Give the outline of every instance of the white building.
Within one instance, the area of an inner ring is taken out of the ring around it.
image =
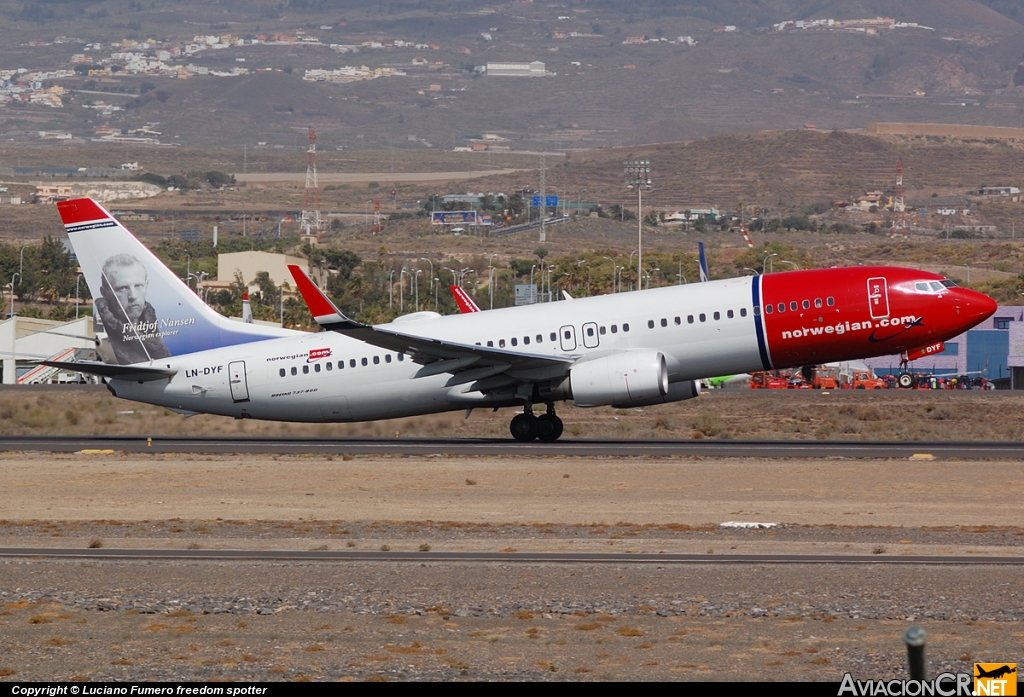
[[[37,366],[35,361],[52,358],[66,352],[71,352],[60,360],[73,360],[74,349],[95,350],[95,342],[87,337],[95,336],[91,315],[69,322],[64,322],[15,316],[0,323],[0,356],[3,365],[2,380],[3,385],[15,385]]]
[[[525,77],[546,76],[549,74],[545,68],[545,63],[541,61],[534,61],[529,63],[487,63],[486,68],[486,74],[493,76]]]

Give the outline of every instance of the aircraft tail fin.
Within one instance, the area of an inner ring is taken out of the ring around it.
[[[450,290],[458,306],[460,313],[464,314],[478,312],[482,311],[462,287],[455,285],[451,285]]]
[[[57,203],[58,210],[94,300],[94,313],[99,331],[106,332],[118,364],[125,365],[152,361],[214,348],[275,338],[291,334],[289,330],[239,323],[225,318],[208,306],[179,278],[102,206],[92,199],[82,198]]]
[[[705,282],[709,281],[709,274],[704,244],[702,241],[698,241],[699,266],[700,268],[700,281]]]

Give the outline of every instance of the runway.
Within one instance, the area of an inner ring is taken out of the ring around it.
[[[295,438],[291,439],[132,437],[38,437],[0,436],[0,451],[83,452],[110,450],[128,452],[230,454],[418,455],[489,456],[512,455],[602,457],[638,457],[642,456],[731,458],[740,457],[790,458],[907,459],[915,456],[956,459],[1024,459],[1024,443],[1011,442],[871,441],[809,441],[671,440],[642,441],[636,440],[563,440],[556,443],[519,443],[511,439],[365,439],[361,438],[339,439]]]
[[[268,561],[333,562],[375,562],[437,564],[481,563],[608,564],[685,565],[762,565],[795,564],[818,565],[827,564],[901,566],[914,565],[965,566],[1024,566],[1024,556],[950,556],[932,555],[910,556],[855,555],[747,554],[656,554],[634,553],[452,552],[319,551],[251,550],[125,549],[108,549],[0,548],[0,557],[54,560],[59,559],[91,560]]]

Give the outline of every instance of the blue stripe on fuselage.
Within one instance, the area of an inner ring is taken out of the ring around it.
[[[764,370],[770,370],[771,366],[766,343],[760,305],[760,285],[761,277],[756,275],[752,277],[752,294],[754,313],[754,319],[756,335],[760,356]]]

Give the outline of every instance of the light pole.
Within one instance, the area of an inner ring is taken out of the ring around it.
[[[414,277],[415,285],[415,305],[417,313],[419,311],[418,292],[418,278],[422,271],[421,269],[417,269]]]
[[[190,288],[190,279],[191,275],[190,268],[190,254],[187,254],[187,264],[186,279],[186,283]]]
[[[765,273],[765,267],[766,263],[774,257],[779,255],[776,253],[770,253],[764,258],[762,266],[762,275],[766,274]],[[773,271],[773,263],[772,267],[771,271]]]
[[[393,309],[393,281],[394,269],[392,269],[389,274],[389,309]]]
[[[433,288],[434,280],[434,273],[432,261],[431,259],[425,257],[420,260],[426,260],[430,265],[430,277],[429,275],[430,283],[429,288]],[[436,293],[435,289],[435,311],[437,310]]]
[[[400,275],[400,313],[404,313],[404,276],[408,274],[405,266],[401,268]]]
[[[650,188],[652,184],[650,162],[649,160],[628,160],[623,162],[623,169],[625,176],[625,182],[628,188],[636,187],[638,196],[638,257],[637,278],[638,290],[642,285],[641,279],[642,273],[642,223],[643,219],[642,210],[642,188]]]
[[[784,263],[791,264],[794,268],[796,270],[800,270],[800,267],[795,263],[791,261],[780,259],[780,263]]]
[[[444,269],[450,271],[452,274],[453,278],[452,285],[458,285],[458,272],[451,268],[447,267],[443,267]]]
[[[200,285],[202,282],[209,274],[205,272],[199,272],[189,273],[190,278],[195,278],[196,282],[196,294],[200,296]]]
[[[23,275],[23,255],[24,251],[29,245],[25,245],[20,249],[19,256],[19,271],[18,273],[19,279],[23,280],[24,276]]]
[[[629,266],[632,267],[632,260],[633,254],[636,254],[638,250],[634,250],[630,253],[629,258]],[[639,263],[638,265],[638,269],[637,273],[639,279],[640,270]],[[621,280],[620,282],[620,287],[621,285]],[[620,289],[621,291],[621,286]]]
[[[11,305],[10,316],[13,317],[15,316],[14,311],[15,289],[15,279],[20,277],[20,273],[15,273],[12,275],[12,279],[10,283],[11,297]]]
[[[743,267],[743,270],[746,270],[751,271],[752,275],[757,276],[758,272],[754,269],[747,267]]]
[[[76,277],[76,315],[75,317],[77,321],[79,318],[80,293],[79,291],[82,275],[80,272]]]
[[[433,281],[434,287],[435,307],[435,311],[437,311],[438,305],[438,296],[439,278],[434,276]]]
[[[493,310],[494,290],[494,272],[496,268],[492,265],[489,264],[488,269],[488,273],[489,301],[490,307],[489,309]]]

